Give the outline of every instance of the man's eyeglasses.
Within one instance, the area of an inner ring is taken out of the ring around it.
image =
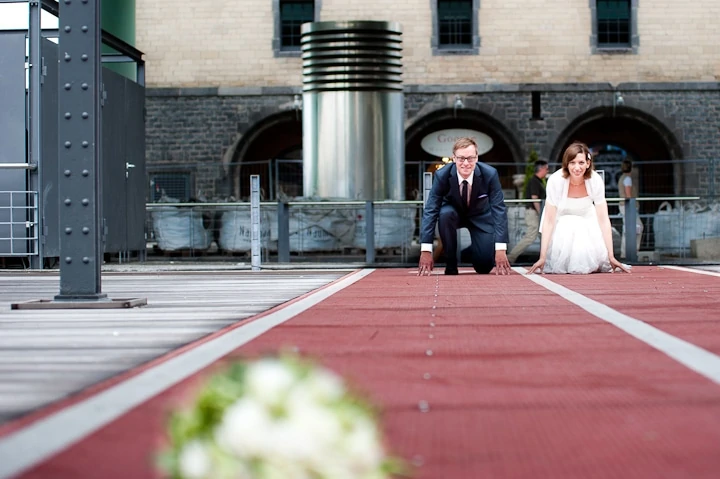
[[[456,163],[460,164],[464,162],[470,163],[474,162],[478,157],[477,156],[465,157],[459,156],[455,156],[454,159]]]

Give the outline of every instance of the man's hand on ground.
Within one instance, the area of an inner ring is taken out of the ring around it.
[[[495,254],[495,266],[494,270],[496,275],[505,275],[510,274],[511,268],[510,264],[508,260],[507,255],[505,250],[497,250]]]
[[[433,257],[432,252],[426,251],[421,252],[418,270],[418,275],[428,275],[432,272],[434,265]]]

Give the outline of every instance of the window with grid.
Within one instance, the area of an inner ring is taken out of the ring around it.
[[[454,49],[461,48],[473,48],[473,4],[472,0],[438,0],[437,5],[438,39],[438,49],[449,48]]]
[[[164,172],[160,173],[155,173],[150,175],[150,193],[149,197],[151,202],[166,202],[171,201],[188,202],[191,195],[191,173],[187,172]]]
[[[280,0],[280,47],[284,50],[300,50],[301,24],[308,22],[312,22],[314,19],[315,2],[312,0]]]
[[[631,0],[597,0],[597,47],[627,47],[631,46]]]

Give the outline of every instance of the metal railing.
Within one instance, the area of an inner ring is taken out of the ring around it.
[[[353,262],[369,264],[389,263],[396,264],[414,263],[419,252],[419,232],[423,202],[414,201],[312,201],[260,202],[259,209],[261,253],[262,262]],[[146,231],[147,247],[140,260],[169,256],[204,257],[223,261],[249,256],[251,248],[251,204],[247,202],[213,203],[147,203]],[[626,219],[631,217],[633,208],[642,226],[638,248],[632,247],[633,241],[628,241],[628,258],[631,262],[646,263],[664,262],[687,263],[718,260],[703,257],[696,245],[699,240],[720,239],[720,203],[716,199],[694,196],[658,197],[639,197],[626,204]],[[0,256],[38,256],[39,237],[38,193],[34,191],[1,191],[0,196]],[[524,207],[528,200],[507,199],[511,249],[525,232]],[[608,197],[614,248],[619,253],[623,234],[632,237],[633,231],[624,231],[623,218],[617,207],[625,199]],[[539,253],[539,239],[524,252],[530,259]],[[469,245],[469,233],[460,231],[460,248]],[[660,207],[650,214],[642,206],[659,203]],[[636,260],[630,259],[633,248]]]
[[[39,223],[38,208],[38,193],[34,191],[0,191],[0,256],[38,256],[39,236],[38,227]]]
[[[419,232],[423,201],[289,201],[289,202],[260,202],[260,234],[263,262],[322,262],[343,261],[403,264],[414,261],[419,253]],[[631,262],[646,263],[662,261],[673,262],[696,262],[704,259],[693,256],[692,240],[720,237],[720,208],[716,208],[713,201],[694,196],[650,197],[628,200],[624,211],[629,225],[632,215],[637,215],[643,225],[638,248],[635,240],[636,230],[624,231],[623,217],[616,207],[626,199],[608,197],[614,249],[619,257],[623,234],[629,237],[626,259]],[[147,225],[149,253],[194,257],[207,256],[221,258],[249,255],[251,231],[250,202],[230,203],[155,203],[147,205],[148,219]],[[508,210],[510,241],[508,247],[512,248],[525,232],[524,208],[530,200],[508,199],[506,203]],[[659,201],[665,206],[655,213],[638,213],[637,205]],[[527,256],[538,255],[539,239],[525,251]],[[460,247],[469,246],[469,235],[461,230]]]
[[[174,157],[162,158],[156,163],[148,162],[148,183],[151,201],[157,201],[160,191],[164,189],[169,196],[179,199],[205,196],[211,200],[247,201],[249,197],[249,179],[251,175],[260,175],[262,196],[264,201],[274,201],[289,198],[303,197],[303,161],[298,159],[279,159],[235,162],[227,164],[229,175],[225,183],[217,181],[219,164],[210,168],[207,163],[194,161],[181,155],[173,160]],[[714,197],[720,195],[719,175],[720,159],[701,159],[639,161],[634,163],[632,176],[641,197],[667,197],[675,195]],[[404,164],[405,188],[405,199],[418,200],[422,198],[424,173],[435,170],[444,163],[438,160],[428,161],[407,160]],[[516,199],[522,196],[524,178],[528,163],[493,162],[487,164],[497,169],[506,199]],[[595,166],[604,172],[607,198],[619,195],[617,182],[620,172],[621,160],[611,161],[600,158]],[[174,184],[151,184],[157,174],[185,176],[189,191],[173,195]],[[654,209],[657,205],[643,203],[642,209]],[[549,166],[551,172],[560,167],[554,163]]]
[[[37,169],[37,164],[31,163],[0,163],[0,169],[18,169],[33,170],[33,171]]]

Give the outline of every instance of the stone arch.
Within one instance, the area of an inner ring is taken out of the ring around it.
[[[613,144],[630,153],[640,170],[641,195],[667,195],[678,194],[681,190],[683,171],[680,161],[683,157],[683,149],[672,129],[655,116],[639,109],[628,107],[600,107],[591,109],[571,120],[558,136],[552,148],[549,158],[550,163],[560,163],[563,150],[573,141],[581,141],[591,146],[604,143]],[[642,169],[642,162],[658,166]],[[667,162],[664,169],[661,164],[652,162]]]
[[[302,128],[301,115],[294,111],[287,111],[271,115],[254,124],[247,132],[239,136],[233,145],[228,149],[223,160],[223,165],[230,183],[232,194],[237,198],[247,197],[249,193],[249,175],[254,174],[259,174],[262,188],[265,194],[265,199],[275,199],[278,193],[275,188],[278,179],[274,177],[274,160],[285,158],[290,155],[295,159],[301,159],[302,143]],[[292,187],[302,186],[302,177],[300,177],[297,184]],[[294,158],[299,154],[301,158]]]
[[[459,128],[479,131],[491,137],[493,141],[493,149],[481,156],[480,160],[497,168],[504,189],[515,191],[515,187],[512,182],[512,175],[524,172],[525,156],[521,147],[515,136],[508,127],[499,120],[484,112],[471,108],[441,108],[430,112],[418,118],[406,127],[405,141],[406,167],[406,197],[411,198],[423,179],[414,162],[418,162],[422,165],[428,162],[437,162],[437,158],[423,151],[420,145],[421,141],[427,134],[444,129]],[[421,165],[420,170],[424,171]]]

